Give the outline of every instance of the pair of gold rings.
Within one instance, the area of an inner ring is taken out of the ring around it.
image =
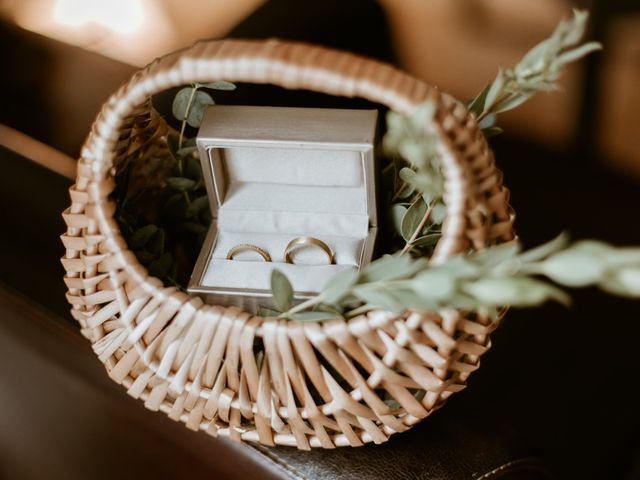
[[[334,254],[328,245],[324,242],[314,237],[306,236],[301,236],[295,238],[288,243],[284,252],[284,257],[285,263],[295,264],[294,257],[294,252],[299,249],[305,247],[310,246],[321,249],[326,254],[329,264],[334,264]],[[272,262],[272,258],[266,250],[254,245],[245,243],[237,245],[229,250],[226,257],[227,260],[232,260],[236,254],[245,251],[253,251],[259,254],[265,262]]]

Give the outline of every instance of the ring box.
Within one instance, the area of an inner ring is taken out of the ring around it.
[[[197,143],[213,219],[191,277],[188,292],[202,296],[206,302],[235,305],[245,309],[255,309],[261,306],[272,307],[270,281],[272,269],[277,268],[288,277],[294,290],[294,300],[298,302],[316,295],[333,275],[349,269],[359,269],[371,261],[377,230],[374,152],[377,111],[367,110],[233,106],[214,105],[207,109],[197,137]],[[285,262],[285,248],[291,240],[301,236],[315,237],[325,243],[334,252],[335,264],[328,264],[326,252],[312,246],[297,249],[293,254],[295,264]],[[273,261],[267,262],[254,251],[242,251],[227,260],[227,254],[233,247],[242,244],[253,245],[268,252]]]

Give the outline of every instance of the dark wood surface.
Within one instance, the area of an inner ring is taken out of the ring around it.
[[[209,478],[242,479],[253,478],[268,479],[289,478],[275,462],[246,445],[193,432],[167,418],[164,414],[148,411],[137,401],[127,396],[124,390],[109,379],[100,363],[96,361],[88,343],[67,323],[6,286],[0,286],[0,377],[2,384],[0,391],[0,478],[10,480],[35,479],[166,479]]]

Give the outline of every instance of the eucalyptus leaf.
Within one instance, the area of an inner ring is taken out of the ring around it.
[[[236,85],[230,82],[222,80],[211,82],[203,84],[198,85],[204,87],[211,89],[227,91],[232,91],[236,89]]]
[[[401,226],[401,233],[405,241],[409,241],[414,233],[420,225],[427,211],[427,205],[422,197],[419,197],[409,208],[403,218]]]
[[[432,246],[436,245],[438,241],[441,237],[441,233],[434,233],[430,234],[424,235],[411,242],[414,247],[423,247]]]
[[[473,257],[473,262],[486,267],[493,267],[508,260],[516,258],[517,254],[521,251],[521,245],[516,240],[497,245],[477,253]]]
[[[438,202],[433,208],[431,213],[430,220],[435,224],[442,224],[447,216],[447,209],[444,203]]]
[[[463,288],[465,292],[469,294],[482,305],[494,306],[509,305],[523,307],[537,306],[549,300],[555,300],[567,305],[571,301],[565,292],[539,280],[524,277],[494,278],[488,277],[466,283]]]
[[[495,113],[500,113],[514,109],[521,105],[531,98],[533,92],[528,93],[524,93],[519,95],[512,95],[506,98],[495,105],[492,110]]]
[[[363,285],[356,285],[353,290],[355,295],[366,303],[379,308],[399,313],[409,308],[423,310],[435,310],[439,307],[437,303],[431,299],[424,297],[409,289],[384,289],[374,285]]]
[[[193,222],[184,222],[181,224],[184,229],[190,232],[197,234],[203,234],[207,233],[208,228],[205,226],[199,223]]]
[[[495,126],[497,119],[497,115],[495,114],[488,114],[479,122],[478,126],[482,129],[485,130],[483,129],[489,128]]]
[[[165,204],[165,208],[168,208],[174,206],[179,206],[177,205],[185,201],[184,194],[180,192],[177,192],[169,197],[166,202]]]
[[[171,188],[175,190],[182,191],[187,191],[192,189],[196,186],[197,182],[192,179],[184,177],[167,177],[166,180],[167,185]]]
[[[165,234],[164,229],[158,228],[156,232],[147,243],[146,248],[147,250],[156,256],[160,256],[164,252],[165,244]]]
[[[490,86],[486,96],[485,102],[484,109],[490,109],[495,103],[502,91],[507,79],[505,73],[502,68],[500,68],[496,77]]]
[[[398,297],[402,295],[395,291],[386,291],[374,286],[365,284],[354,287],[354,294],[362,301],[376,308],[380,308],[398,313],[406,308],[406,304]]]
[[[636,267],[634,268],[624,268],[618,271],[611,273],[599,282],[598,286],[603,290],[611,294],[634,298],[640,297],[640,267]]]
[[[282,313],[279,311],[275,310],[264,307],[259,307],[257,311],[257,315],[263,317],[277,317]]]
[[[150,239],[155,235],[158,230],[157,226],[153,224],[149,224],[136,230],[132,235],[129,241],[129,246],[134,249],[139,249],[145,246]]]
[[[271,286],[272,294],[275,306],[280,310],[284,312],[291,308],[293,301],[293,289],[288,279],[280,270],[274,269],[271,274]]]
[[[176,152],[176,156],[179,158],[183,159],[188,156],[193,156],[194,152],[198,151],[197,150],[197,147],[193,146],[187,146],[189,147],[182,146],[184,147],[178,149]]]
[[[288,317],[292,320],[306,322],[313,322],[329,320],[341,317],[337,314],[332,312],[318,311],[310,311],[306,312],[295,313]]]
[[[482,132],[486,139],[489,139],[494,137],[504,132],[504,131],[505,130],[500,127],[496,126],[490,126],[492,127],[487,127],[482,129]]]
[[[352,271],[345,271],[333,276],[327,283],[322,290],[320,296],[323,302],[330,304],[334,304],[338,302],[348,293],[350,288],[358,281],[359,273],[356,269]]]
[[[606,266],[601,256],[597,254],[599,252],[582,249],[574,247],[554,254],[549,258],[545,260],[541,268],[542,272],[548,277],[554,281],[560,284],[572,287],[582,287],[598,283],[604,276],[606,270]]]
[[[413,169],[408,167],[404,167],[399,171],[398,175],[400,179],[412,185],[416,185],[416,178],[417,174]]]
[[[156,257],[157,256],[148,251],[144,250],[138,250],[134,252],[134,253],[136,257],[141,264],[146,265],[153,261]]]
[[[393,225],[396,232],[400,235],[402,235],[402,228],[403,220],[407,212],[407,208],[403,206],[398,204],[393,204],[390,210],[390,214]]]
[[[478,117],[485,109],[485,105],[486,97],[492,84],[488,84],[481,92],[468,103],[468,111],[474,114]]]
[[[529,250],[519,255],[519,260],[524,263],[529,262],[533,262],[541,260],[558,251],[567,246],[569,240],[569,236],[567,232],[563,232],[552,240],[544,244]]]
[[[203,178],[202,169],[199,159],[193,157],[185,159],[185,164],[184,173],[185,177],[195,180],[197,184],[201,182],[202,178]]]
[[[152,262],[150,264],[148,268],[150,274],[157,277],[163,277],[167,275],[170,271],[173,263],[173,257],[171,253],[167,252]]]
[[[404,255],[400,256],[396,255],[386,255],[377,259],[362,270],[361,277],[361,283],[371,283],[386,280],[386,281],[412,277],[417,272],[426,267],[427,263],[425,259],[412,260],[411,257]]]
[[[203,117],[205,109],[209,106],[215,103],[210,95],[193,87],[182,88],[176,95],[172,107],[172,112],[175,117],[181,121],[185,121],[191,126],[195,128],[199,127]]]
[[[424,271],[416,275],[412,282],[412,287],[420,296],[431,299],[439,303],[443,304],[454,295],[456,290],[457,278],[449,271],[445,269],[433,268]]]
[[[195,199],[191,203],[187,208],[186,213],[186,218],[197,218],[203,210],[209,208],[209,200],[208,195],[205,194]]]

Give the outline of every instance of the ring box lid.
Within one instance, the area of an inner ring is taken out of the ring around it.
[[[326,172],[334,178],[340,178],[340,169],[348,169],[351,174],[355,174],[352,162],[341,162],[340,153],[359,152],[361,156],[360,168],[364,185],[362,192],[370,226],[377,226],[373,149],[377,116],[377,110],[329,109],[311,108],[241,106],[215,105],[207,108],[196,140],[203,166],[204,176],[209,197],[212,216],[217,219],[219,207],[225,202],[228,186],[226,180],[229,173],[228,162],[222,153],[229,153],[237,146],[236,152],[258,147],[264,153],[273,152],[277,154],[284,149],[299,150],[299,156],[291,162],[307,164],[302,166],[317,165],[325,160]],[[333,162],[329,157],[322,159],[321,152],[332,151]],[[284,166],[278,174],[278,182],[282,181],[282,173],[286,173],[288,167]],[[239,164],[243,160],[234,156],[234,160]],[[215,156],[213,149],[222,154]]]

